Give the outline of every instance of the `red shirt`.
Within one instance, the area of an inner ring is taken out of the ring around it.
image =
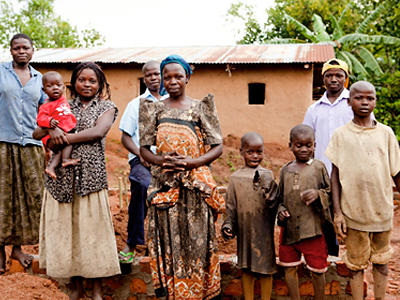
[[[75,128],[77,122],[75,117],[72,113],[70,107],[64,95],[57,100],[51,101],[50,102],[48,98],[45,103],[39,107],[39,112],[37,118],[37,123],[39,127],[43,127],[50,128],[50,122],[52,118],[59,121],[57,126],[66,132],[68,132]],[[42,140],[45,145],[50,136],[45,136]]]

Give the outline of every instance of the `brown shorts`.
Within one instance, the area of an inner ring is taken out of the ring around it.
[[[357,271],[362,270],[367,268],[369,262],[382,265],[387,264],[393,255],[395,250],[390,245],[390,238],[391,230],[382,232],[370,232],[360,231],[349,228],[347,228],[346,251],[342,257],[343,261],[350,270]]]

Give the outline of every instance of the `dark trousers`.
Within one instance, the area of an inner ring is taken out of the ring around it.
[[[128,210],[129,217],[127,230],[128,232],[127,244],[131,247],[138,245],[145,245],[144,223],[147,213],[147,207],[146,203],[147,195],[147,190],[150,184],[151,176],[149,169],[144,167],[141,163],[139,158],[136,157],[130,161],[131,170],[130,172],[129,179],[131,183],[131,198]]]

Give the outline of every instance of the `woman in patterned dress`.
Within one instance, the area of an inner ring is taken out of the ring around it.
[[[166,294],[168,299],[214,299],[220,297],[220,267],[214,223],[216,214],[220,206],[220,197],[208,165],[222,154],[222,137],[218,118],[212,94],[201,100],[196,100],[186,96],[185,89],[191,75],[191,67],[179,56],[173,55],[166,58],[161,64],[162,82],[170,97],[162,101],[152,103],[142,98],[139,115],[140,149],[142,157],[152,165],[153,186],[157,189],[148,197],[149,211],[148,216],[149,220],[148,241],[154,287],[158,298]],[[157,156],[150,151],[150,145],[157,145]]]
[[[74,70],[71,77],[72,95],[77,97],[69,102],[71,109],[77,120],[74,134],[66,134],[57,129],[37,128],[34,134],[35,138],[40,139],[43,134],[49,133],[51,138],[49,145],[58,145],[73,144],[72,158],[81,159],[77,165],[64,168],[59,166],[56,170],[57,181],[47,175],[45,183],[46,188],[42,208],[40,227],[39,259],[41,268],[46,268],[48,275],[52,277],[65,278],[71,277],[76,286],[76,290],[70,295],[71,299],[79,299],[84,297],[82,278],[93,278],[93,288],[92,299],[102,300],[101,283],[101,278],[115,275],[120,273],[115,237],[107,192],[108,187],[105,160],[105,137],[117,116],[117,109],[115,105],[110,99],[110,90],[104,74],[96,64],[89,62],[78,65]]]

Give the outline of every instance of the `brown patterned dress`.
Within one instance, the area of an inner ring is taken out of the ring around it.
[[[162,290],[168,295],[168,299],[212,299],[220,294],[220,268],[214,222],[214,214],[220,207],[220,197],[208,166],[202,166],[196,169],[175,173],[163,173],[160,167],[152,167],[153,184],[158,190],[150,195],[148,200],[150,204],[148,215],[149,226],[148,235],[148,244],[151,260],[151,267],[154,287],[158,296],[162,295]],[[184,110],[167,107],[163,101],[157,102],[150,102],[142,98],[139,113],[139,122],[140,142],[141,146],[157,145],[157,155],[161,155],[175,149],[178,154],[186,155],[195,158],[205,153],[204,145],[217,145],[222,143],[222,137],[214,100],[212,95],[208,95],[201,101],[193,99],[190,110]]]
[[[89,278],[106,277],[115,275],[120,273],[115,236],[109,204],[107,190],[108,186],[105,159],[105,136],[100,140],[88,143],[75,144],[71,156],[73,158],[79,158],[80,162],[75,166],[63,168],[59,166],[56,170],[57,181],[46,175],[45,191],[40,222],[39,260],[41,268],[46,268],[48,276],[63,278],[78,276]],[[77,120],[76,133],[94,127],[99,117],[111,109],[115,109],[114,121],[117,116],[118,110],[112,101],[95,98],[84,108],[78,96],[75,100],[69,101],[71,109]]]

